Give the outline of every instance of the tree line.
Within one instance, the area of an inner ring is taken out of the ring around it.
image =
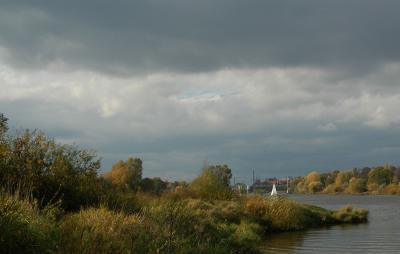
[[[342,171],[336,170],[326,173],[321,173],[314,171],[310,172],[307,176],[301,176],[293,178],[290,185],[291,191],[297,193],[345,193],[356,194],[360,193],[381,194],[400,194],[400,187],[399,183],[400,177],[400,168],[386,163],[385,165],[376,167],[353,168],[352,170],[344,170]]]
[[[0,113],[0,186],[10,192],[21,192],[30,195],[39,200],[43,206],[57,201],[61,202],[63,208],[67,211],[76,211],[83,207],[87,207],[104,203],[120,208],[129,208],[134,210],[132,197],[138,192],[160,195],[165,192],[183,189],[190,191],[192,195],[200,197],[217,198],[227,198],[233,195],[229,186],[232,175],[231,169],[226,165],[208,165],[204,166],[199,176],[190,183],[182,181],[168,182],[158,177],[148,178],[143,178],[143,163],[140,158],[134,157],[116,162],[108,172],[100,173],[101,161],[94,150],[81,149],[77,146],[61,144],[46,136],[43,132],[26,130],[18,131],[14,134],[8,134],[8,119]]]

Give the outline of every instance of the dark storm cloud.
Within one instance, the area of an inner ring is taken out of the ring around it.
[[[113,162],[133,156],[144,158],[145,175],[189,179],[197,174],[204,162],[230,164],[237,177],[245,178],[254,169],[259,176],[301,175],[311,170],[343,169],[352,167],[388,163],[400,164],[400,118],[398,111],[400,104],[400,14],[400,1],[374,0],[301,1],[205,0],[201,1],[181,0],[112,1],[108,0],[30,1],[0,1],[0,111],[10,118],[11,129],[23,127],[38,128],[62,143],[76,143],[85,147],[97,149],[104,160],[102,170],[108,170]]]
[[[47,1],[1,1],[0,45],[11,51],[9,57],[15,64],[31,68],[40,68],[52,61],[64,61],[72,68],[90,68],[125,73],[149,72],[163,70],[196,72],[233,67],[306,66],[323,66],[355,72],[368,70],[382,63],[400,60],[400,28],[399,1],[377,1],[373,0],[345,1],[238,1],[213,1],[209,0],[199,1],[176,0],[170,1],[94,1],[59,1],[49,0]]]

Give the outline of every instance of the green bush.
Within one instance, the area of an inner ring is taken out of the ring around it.
[[[230,187],[223,181],[211,170],[205,169],[200,176],[193,180],[189,187],[190,191],[197,197],[204,199],[213,200],[227,200],[232,198],[233,193]]]
[[[50,253],[56,250],[58,241],[57,234],[57,230],[55,221],[55,217],[58,212],[56,207],[47,207],[40,211],[36,202],[23,199],[17,194],[13,195],[0,191],[0,250],[5,253]]]
[[[233,234],[234,242],[238,243],[237,250],[241,250],[241,252],[246,253],[251,251],[254,250],[254,246],[261,242],[263,229],[262,228],[259,224],[250,222],[248,221],[242,220],[239,225],[235,225],[235,230]]]

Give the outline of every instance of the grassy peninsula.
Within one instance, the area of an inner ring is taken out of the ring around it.
[[[336,211],[331,211],[314,206],[299,203],[283,197],[241,196],[229,186],[231,171],[227,165],[206,166],[199,176],[189,183],[167,182],[157,178],[142,178],[142,161],[138,158],[130,158],[116,163],[109,172],[99,175],[100,161],[93,151],[83,150],[75,146],[59,144],[37,131],[23,131],[11,136],[7,132],[7,120],[0,114],[0,249],[6,253],[171,253],[257,253],[257,246],[268,233],[279,231],[292,231],[343,223],[359,223],[367,221],[368,211],[361,209],[354,209],[349,206]]]
[[[174,194],[170,194],[159,197],[144,197],[137,193],[137,198],[147,199],[140,201],[141,209],[136,212],[112,209],[103,205],[85,208],[73,213],[68,213],[55,206],[49,206],[42,208],[35,202],[20,197],[16,194],[12,195],[2,191],[0,195],[0,225],[1,233],[0,248],[10,253],[257,253],[257,246],[266,234],[275,231],[290,231],[330,225],[341,223],[358,223],[367,221],[368,211],[349,207],[334,211],[330,211],[317,207],[303,204],[281,197],[264,198],[260,197],[252,197],[234,200],[208,200],[178,197]]]

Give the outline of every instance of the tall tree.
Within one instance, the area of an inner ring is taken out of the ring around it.
[[[167,188],[167,182],[162,181],[159,177],[155,177],[153,178],[145,178],[141,181],[140,188],[141,186],[141,191],[147,192],[151,192],[156,194],[160,194],[166,190]]]
[[[369,173],[368,183],[369,185],[374,184],[379,185],[377,186],[390,184],[393,177],[394,173],[392,169],[388,167],[375,167],[377,168],[373,168]]]
[[[0,138],[4,136],[3,135],[7,132],[8,128],[7,121],[9,120],[3,115],[5,114],[0,113]]]
[[[221,170],[227,168],[225,167],[208,166],[210,167],[203,169],[202,174],[196,178],[191,182],[190,187],[191,192],[201,198],[208,199],[229,199],[232,195],[232,191],[228,184],[227,185],[226,179],[229,178],[229,174],[228,170]]]
[[[367,189],[367,187],[366,180],[362,178],[352,177],[349,182],[349,185],[347,189],[346,188],[347,192],[354,193],[361,193],[366,191]]]
[[[41,132],[27,130],[11,137],[6,141],[7,151],[0,154],[0,183],[11,191],[17,190],[25,194],[32,195],[44,204],[52,201],[61,200],[64,208],[67,210],[75,210],[92,203],[97,202],[97,171],[100,167],[100,161],[93,150],[81,150],[74,146],[57,144],[55,141],[47,137]]]
[[[365,168],[362,168],[360,175],[360,177],[364,179],[364,180],[368,180],[368,176],[370,171],[371,171],[371,168],[367,167],[363,167]]]
[[[139,187],[140,182],[142,179],[142,160],[139,158],[135,158],[131,157],[124,161],[119,161],[113,165],[111,171],[105,175],[107,179],[109,179],[113,184],[123,188],[129,188],[135,190]]]
[[[229,166],[225,164],[223,165],[214,165],[208,166],[202,170],[208,170],[218,178],[221,182],[223,184],[227,186],[229,186],[231,181],[232,175],[232,171],[229,167]]]
[[[321,178],[319,173],[315,171],[311,172],[306,176],[306,181],[308,184],[314,182],[320,182]]]
[[[352,177],[353,173],[350,171],[342,171],[337,174],[335,182],[335,186],[337,189],[342,191],[343,190],[348,187],[349,182]]]

